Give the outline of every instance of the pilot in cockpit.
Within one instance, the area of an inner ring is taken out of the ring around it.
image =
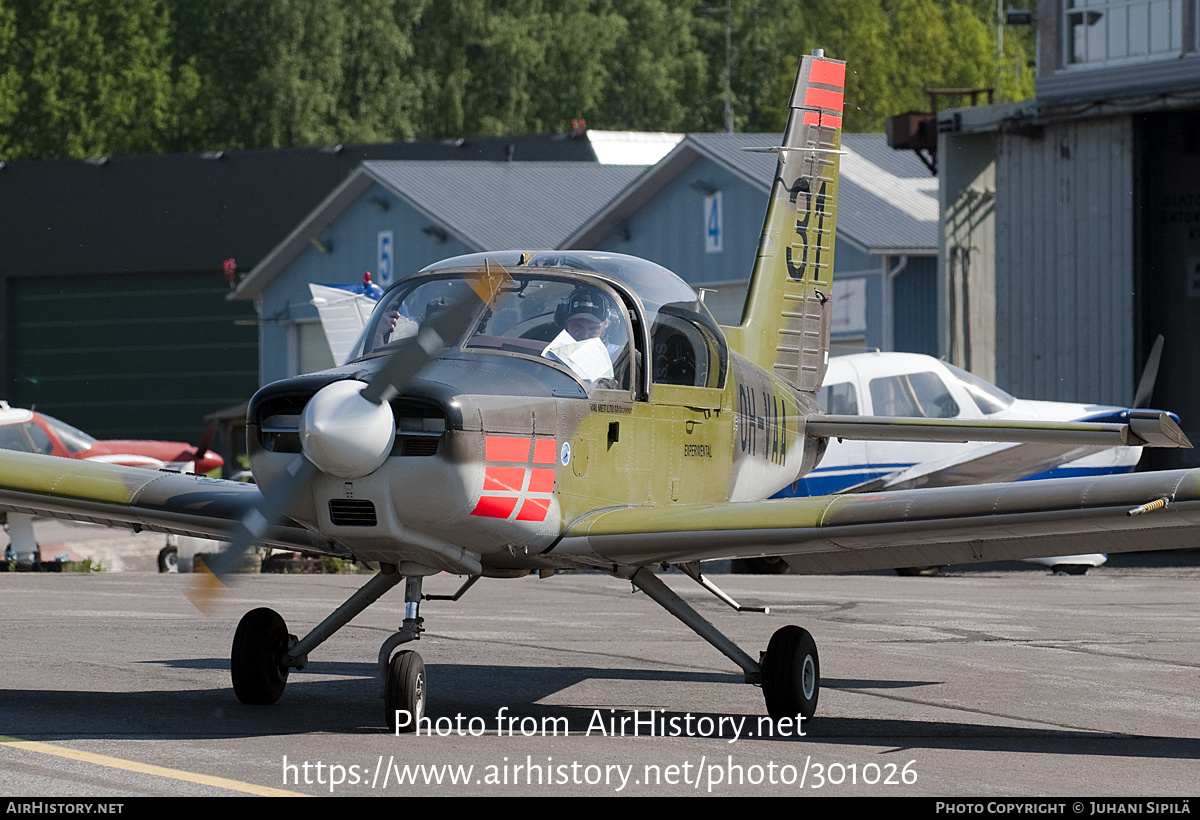
[[[570,334],[575,341],[583,341],[594,338],[600,338],[605,329],[609,326],[613,312],[607,297],[594,288],[580,285],[557,307],[555,316],[556,324]]]
[[[555,308],[554,322],[562,331],[549,345],[543,355],[563,361],[585,380],[606,387],[622,386],[628,375],[627,362],[621,374],[614,374],[614,364],[620,365],[623,351],[628,347],[628,338],[624,323],[620,321],[610,297],[593,286],[579,285]]]

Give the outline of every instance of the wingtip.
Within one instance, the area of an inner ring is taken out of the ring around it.
[[[1145,446],[1187,449],[1193,449],[1192,444],[1177,422],[1168,413],[1150,410],[1131,410],[1128,430]]]

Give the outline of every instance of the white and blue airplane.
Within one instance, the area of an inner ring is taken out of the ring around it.
[[[966,442],[962,443],[832,439],[818,466],[775,497],[810,496],[1126,473],[1133,472],[1140,458],[1142,447]],[[968,372],[927,355],[895,352],[871,352],[832,357],[818,401],[826,413],[855,416],[1110,422],[1128,421],[1131,408],[1019,399]],[[1107,560],[1103,553],[1028,559],[1063,572],[1080,573]],[[1150,358],[1133,407],[1149,403],[1161,344],[1161,336]]]

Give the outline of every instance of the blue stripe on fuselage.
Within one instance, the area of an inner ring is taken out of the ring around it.
[[[866,465],[848,465],[841,467],[818,469],[775,494],[772,498],[785,498],[830,495],[856,485],[911,466],[907,464],[893,464],[873,468]],[[1133,472],[1134,466],[1085,468],[1079,467],[1062,466],[1018,479],[1022,481],[1056,478],[1095,476]]]

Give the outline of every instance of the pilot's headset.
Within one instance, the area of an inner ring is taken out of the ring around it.
[[[555,308],[554,319],[555,323],[560,329],[565,329],[568,319],[573,316],[582,314],[587,315],[602,323],[612,318],[613,312],[610,306],[610,300],[606,297],[595,287],[582,285],[577,287]]]

